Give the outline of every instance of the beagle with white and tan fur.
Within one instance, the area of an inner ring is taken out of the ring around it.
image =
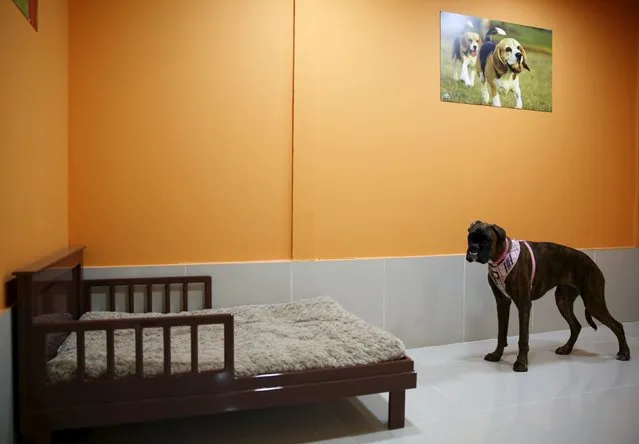
[[[475,70],[478,52],[482,42],[481,36],[475,32],[467,31],[456,37],[453,43],[453,51],[452,56],[453,60],[461,63],[461,68],[459,73],[455,70],[454,75],[454,79],[463,81],[466,86],[470,87],[474,86],[475,78],[476,74]]]
[[[476,71],[482,83],[482,100],[485,105],[492,101],[492,106],[501,107],[500,94],[514,93],[516,100],[516,108],[522,109],[523,105],[522,95],[519,80],[519,75],[523,69],[530,71],[525,50],[515,38],[506,37],[497,43],[492,40],[491,36],[496,34],[507,35],[503,29],[496,27],[490,29],[486,34],[485,43],[480,47],[479,58],[480,63],[476,64]]]

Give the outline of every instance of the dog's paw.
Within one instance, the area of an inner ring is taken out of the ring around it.
[[[516,361],[513,366],[513,370],[516,372],[527,372],[528,370],[527,364],[525,362],[521,361]]]
[[[497,352],[493,352],[488,354],[484,357],[484,360],[491,362],[497,362],[501,360],[502,354]]]
[[[618,353],[616,359],[622,361],[629,361],[630,359],[630,352],[628,351],[623,351]]]
[[[572,351],[572,347],[567,346],[569,345],[565,345],[560,347],[555,350],[555,353],[559,355],[569,355]]]

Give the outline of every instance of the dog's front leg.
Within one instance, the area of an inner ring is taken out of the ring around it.
[[[495,85],[491,83],[490,87],[491,89],[492,105],[496,107],[501,107],[501,105],[499,93]]]
[[[517,301],[516,302],[519,314],[519,352],[516,361],[513,366],[513,370],[516,372],[528,372],[529,333],[530,315],[532,304],[530,292],[527,288],[526,291],[518,293],[522,296],[521,300]]]
[[[516,106],[514,106],[518,109],[522,109],[523,108],[523,104],[521,90],[519,83],[519,78],[516,78],[515,81],[514,91],[516,98]]]
[[[487,354],[484,359],[491,362],[496,362],[500,361],[507,343],[507,337],[511,300],[502,293],[494,284],[491,278],[489,276],[488,281],[496,301],[498,322],[498,335],[497,346],[494,352]]]
[[[468,61],[464,61],[462,64],[460,80],[464,82],[466,86],[470,86],[470,82],[468,74]]]

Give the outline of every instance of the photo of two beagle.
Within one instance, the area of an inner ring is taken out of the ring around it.
[[[552,111],[552,32],[548,30],[450,13],[442,12],[441,19],[441,95],[442,101],[544,111]]]

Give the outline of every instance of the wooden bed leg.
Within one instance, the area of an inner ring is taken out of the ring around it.
[[[389,393],[388,422],[388,429],[399,429],[405,427],[405,404],[406,390],[399,390],[397,391],[393,391]]]

